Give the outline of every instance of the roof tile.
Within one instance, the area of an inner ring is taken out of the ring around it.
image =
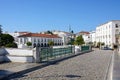
[[[62,38],[56,35],[46,34],[33,33],[27,33],[29,34],[25,34],[18,37],[39,37],[52,38]]]

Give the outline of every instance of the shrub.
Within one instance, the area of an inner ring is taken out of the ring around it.
[[[26,46],[31,46],[33,44],[30,42],[25,43],[28,45]]]
[[[8,43],[10,44],[6,44],[5,47],[12,48],[17,48],[17,44],[15,43]]]

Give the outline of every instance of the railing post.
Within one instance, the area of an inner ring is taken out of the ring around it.
[[[34,62],[37,63],[41,62],[40,61],[40,51],[39,47],[35,47],[33,51]]]
[[[93,46],[89,45],[89,51],[92,51],[92,47]]]
[[[72,52],[74,55],[75,53],[75,46],[71,46]]]

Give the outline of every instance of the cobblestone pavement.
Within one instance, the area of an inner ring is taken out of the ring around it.
[[[25,63],[13,62],[7,62],[5,63],[0,63],[0,70],[4,70],[10,68],[23,65],[27,63]]]
[[[10,80],[105,80],[105,78],[107,71],[110,60],[112,55],[112,51],[104,50],[106,51],[102,50],[96,50],[94,51],[80,55],[63,61],[56,64],[45,67],[41,69],[39,69],[35,71],[25,74],[22,75],[12,79]]]

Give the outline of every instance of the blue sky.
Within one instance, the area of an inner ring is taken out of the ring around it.
[[[0,23],[3,27],[3,31],[7,31],[11,32],[18,31],[26,31],[37,32],[49,30],[54,30],[69,31],[69,25],[70,25],[72,30],[76,33],[76,32],[85,31],[89,31],[94,30],[97,25],[104,23],[111,20],[120,20],[120,0],[0,0]]]

